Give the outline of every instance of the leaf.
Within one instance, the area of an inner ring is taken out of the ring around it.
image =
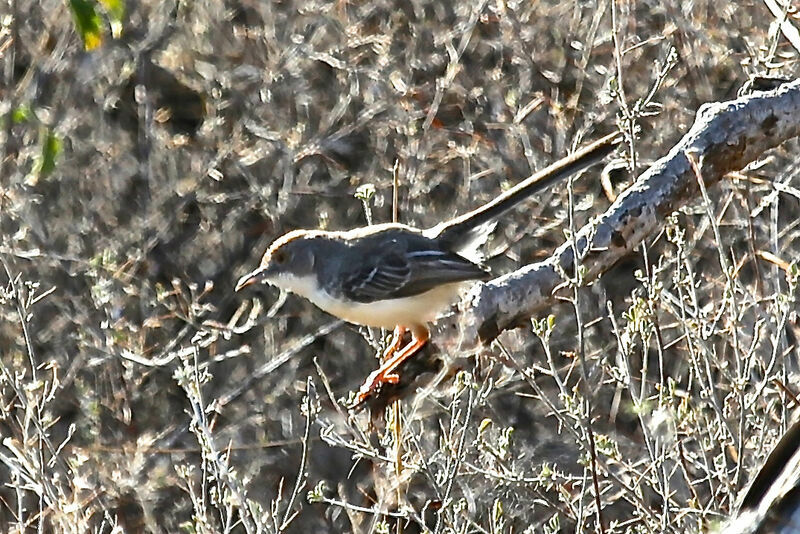
[[[28,105],[23,104],[13,110],[11,116],[13,124],[20,124],[28,121],[32,116],[32,111]]]
[[[56,162],[62,150],[62,141],[50,128],[44,128],[40,131],[41,145],[40,152],[36,159],[33,170],[26,180],[27,185],[34,185],[38,182],[40,178],[45,178],[55,170]]]
[[[56,160],[62,151],[62,141],[52,130],[48,129],[46,133],[41,154],[41,165],[40,172],[42,176],[48,176],[55,168]]]
[[[95,9],[94,2],[90,0],[70,0],[70,6],[75,22],[76,28],[84,43],[85,50],[89,51],[94,49],[101,45],[103,37],[102,21]]]
[[[113,38],[120,38],[122,31],[122,23],[125,12],[125,0],[98,0],[103,6],[106,12],[110,22]]]

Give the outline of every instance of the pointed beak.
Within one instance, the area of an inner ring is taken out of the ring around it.
[[[255,270],[241,277],[236,284],[235,291],[239,291],[243,288],[250,285],[262,282],[265,280],[267,272],[266,268],[260,267]]]

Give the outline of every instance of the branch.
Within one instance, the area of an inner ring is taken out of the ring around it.
[[[740,170],[768,150],[800,134],[800,80],[796,80],[771,91],[755,93],[732,101],[704,105],[699,110],[693,127],[668,154],[656,162],[597,219],[584,226],[577,234],[577,243],[586,282],[595,280],[647,238],[662,227],[667,216],[699,196],[698,181],[688,156],[697,163],[705,184],[710,187],[727,173]],[[505,330],[518,326],[555,301],[559,288],[565,281],[562,273],[573,273],[573,247],[567,241],[544,262],[527,265],[513,272],[476,286],[460,305],[463,313],[438,321],[436,328],[438,333],[458,331],[464,333],[459,341],[458,352],[473,352],[479,343],[488,343]]]
[[[800,456],[800,414],[796,414],[793,422],[775,446],[754,478],[741,501],[739,510],[722,531],[723,534],[743,534],[769,532],[780,534],[798,533],[797,525],[800,520]]]
[[[404,396],[426,381],[423,375],[435,370],[445,376],[453,370],[454,366],[442,366],[433,354],[458,354],[460,358],[473,354],[504,331],[527,324],[530,318],[555,302],[560,293],[567,289],[566,277],[574,273],[574,249],[579,251],[584,284],[594,281],[647,238],[661,229],[668,215],[700,196],[698,175],[707,188],[730,172],[740,170],[768,150],[800,134],[800,78],[770,91],[762,91],[731,101],[704,105],[698,111],[694,125],[678,144],[640,176],[604,213],[578,231],[574,248],[571,241],[564,242],[546,261],[529,265],[485,283],[478,283],[459,305],[461,313],[440,318],[433,328],[432,342],[418,355],[404,364],[400,383],[387,385],[368,403],[372,410],[381,411],[390,401]]]

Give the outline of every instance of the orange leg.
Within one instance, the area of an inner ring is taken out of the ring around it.
[[[394,331],[392,340],[389,346],[385,350],[382,356],[382,363],[389,360],[400,348],[402,344],[403,337],[407,331],[406,327],[398,325]]]
[[[401,336],[393,340],[393,345],[386,352],[384,356],[391,356],[375,371],[370,374],[362,385],[356,398],[355,406],[361,404],[376,390],[382,385],[386,383],[396,384],[399,380],[399,376],[396,372],[398,367],[410,358],[424,346],[429,341],[429,331],[424,327],[414,327],[412,330],[412,339],[404,348],[397,353],[397,348],[400,344]],[[404,332],[406,328],[398,326],[395,333],[402,330]]]

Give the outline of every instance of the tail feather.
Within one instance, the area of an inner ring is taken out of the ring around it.
[[[427,235],[434,237],[450,249],[468,253],[476,248],[475,243],[482,238],[478,246],[485,240],[493,226],[485,234],[482,228],[532,195],[569,176],[585,169],[599,162],[614,150],[617,144],[623,139],[619,131],[606,136],[545,168],[529,177],[488,203],[468,213],[440,224],[426,231]]]

